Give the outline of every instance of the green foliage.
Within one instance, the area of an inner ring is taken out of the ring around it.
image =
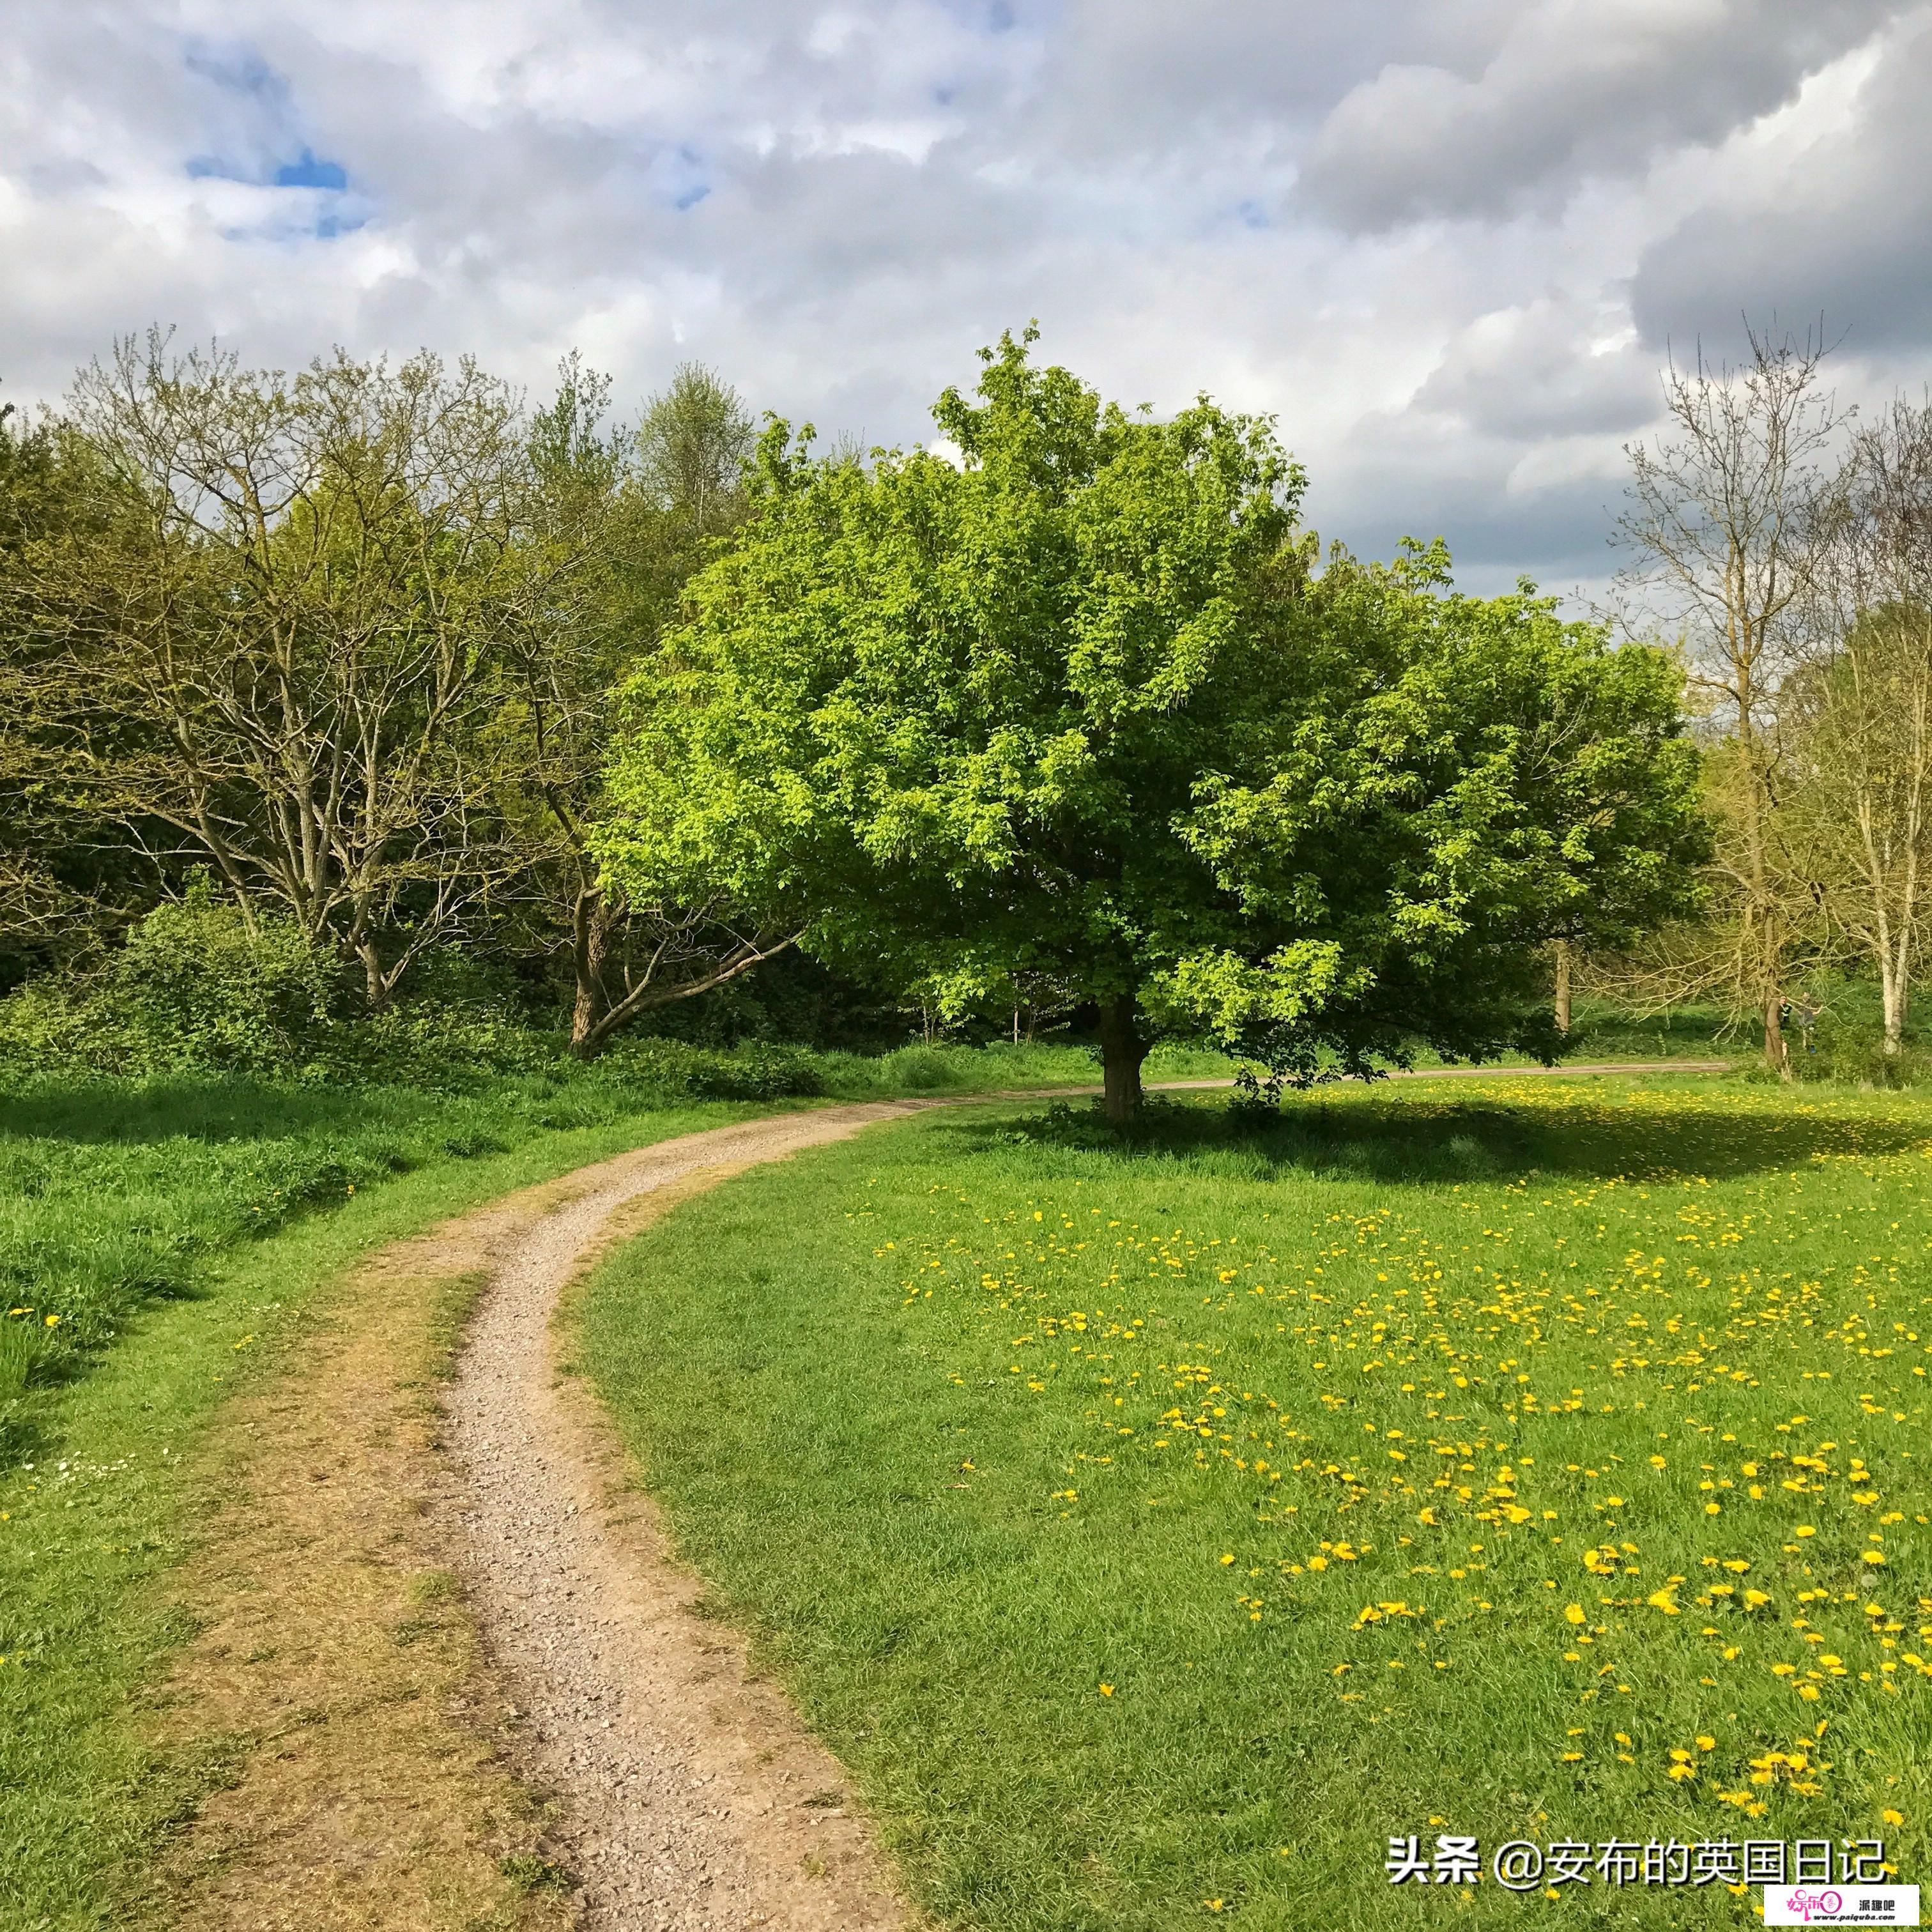
[[[202,897],[151,914],[100,972],[81,982],[51,976],[32,982],[0,1003],[0,1063],[22,1079],[50,1069],[136,1079],[190,1075],[238,1075],[352,1089],[406,1087],[427,1094],[487,1091],[508,1077],[548,1079],[575,1091],[655,1097],[772,1100],[823,1091],[819,1057],[805,1048],[754,1038],[725,1047],[646,1036],[621,1042],[593,1071],[568,1057],[562,1034],[530,1026],[493,976],[448,950],[427,958],[416,997],[374,1015],[363,1013],[339,966],[286,922],[263,921],[251,929],[236,910]]]
[[[1820,968],[1790,988],[1789,1013],[1784,1024],[1792,1076],[1802,1082],[1842,1084],[1877,1090],[1922,1086],[1932,1075],[1932,1052],[1919,1030],[1906,1022],[1894,1051],[1888,1052],[1882,998],[1870,976],[1861,972]]]
[[[752,1040],[730,1050],[701,1047],[686,1041],[663,1037],[634,1037],[621,1041],[606,1054],[602,1064],[611,1076],[665,1097],[765,1100],[820,1094],[825,1088],[817,1057],[805,1049]]]
[[[638,480],[647,499],[669,518],[681,542],[695,544],[728,530],[742,513],[742,473],[757,443],[752,418],[736,388],[704,365],[688,362],[678,365],[668,388],[650,400],[637,434]]]
[[[1200,402],[1166,424],[1127,415],[1061,370],[1030,364],[1031,332],[988,352],[975,400],[949,390],[934,413],[962,462],[920,450],[819,460],[780,423],[762,441],[748,535],[688,585],[691,619],[627,686],[631,730],[610,777],[612,812],[598,841],[609,873],[639,898],[721,891],[766,919],[795,918],[820,956],[929,988],[952,1011],[1037,973],[1093,1002],[1136,999],[1158,1028],[1214,1040],[1306,1076],[1330,1056],[1350,1067],[1403,1056],[1418,1038],[1444,1052],[1552,1051],[1533,949],[1558,932],[1610,940],[1688,903],[1686,863],[1699,850],[1695,755],[1677,717],[1676,670],[1655,652],[1618,650],[1528,592],[1486,601],[1450,596],[1439,545],[1373,568],[1334,553],[1324,568],[1294,521],[1304,480],[1266,423]]]
[[[139,922],[98,973],[80,980],[46,978],[30,982],[0,1004],[0,1052],[26,1064],[57,1064],[136,1076],[193,1069],[262,1073],[298,1066],[316,1052],[342,988],[340,968],[290,921],[266,916],[250,922],[237,907],[216,901],[203,886],[183,902],[162,905]]]
[[[49,729],[45,683],[53,645],[32,595],[34,556],[43,544],[64,541],[98,543],[117,496],[98,456],[82,440],[48,416],[25,422],[9,405],[0,407],[0,987],[12,984],[38,963],[83,952],[106,921],[109,909],[136,884],[152,890],[148,855],[104,840],[99,821],[76,800],[75,748]]]
[[[250,925],[238,909],[203,893],[192,893],[186,902],[158,908],[134,927],[109,969],[108,983],[125,1009],[130,1028],[155,1042],[170,1031],[180,1040],[180,1064],[246,1070],[282,1065],[314,1036],[340,997],[340,974],[334,962],[290,921],[263,918]]]

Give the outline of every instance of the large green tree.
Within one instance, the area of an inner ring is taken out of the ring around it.
[[[1094,1010],[1111,1117],[1132,1114],[1146,1048],[1163,1031],[1216,1040],[1296,1079],[1402,1059],[1418,1042],[1474,1058],[1511,1046],[1553,1052],[1538,947],[1558,934],[1612,940],[1684,905],[1699,838],[1694,753],[1679,724],[1677,671],[1660,654],[1608,646],[1527,592],[1486,602],[1453,596],[1439,545],[1374,568],[1318,548],[1295,522],[1304,479],[1265,422],[1199,403],[1165,423],[1107,404],[1066,370],[1030,361],[1031,332],[989,351],[974,395],[948,390],[934,414],[958,458],[921,450],[820,460],[778,423],[764,437],[746,538],[688,586],[689,620],[634,679],[600,848],[610,873],[635,893],[722,892],[767,920],[796,920],[810,950],[967,1001],[1024,973],[1074,986]]]

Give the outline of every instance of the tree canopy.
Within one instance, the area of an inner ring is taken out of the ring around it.
[[[809,950],[964,1004],[1024,974],[1050,974],[1094,1006],[1114,1118],[1134,1111],[1146,1046],[1162,1031],[1212,1038],[1296,1080],[1402,1059],[1420,1042],[1457,1057],[1554,1049],[1537,947],[1560,935],[1616,943],[1688,904],[1700,838],[1695,754],[1678,715],[1678,670],[1664,656],[1563,621],[1528,588],[1491,600],[1453,595],[1442,548],[1412,545],[1385,566],[1320,550],[1297,521],[1305,480],[1265,419],[1227,413],[1204,398],[1167,422],[1124,411],[1063,369],[1034,363],[1032,330],[987,351],[975,393],[947,390],[933,416],[952,448],[814,458],[810,435],[774,420],[758,448],[744,536],[686,586],[688,619],[632,677],[599,848],[608,872],[640,896],[721,890],[767,922],[795,920]]]

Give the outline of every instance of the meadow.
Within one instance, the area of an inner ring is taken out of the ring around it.
[[[553,1052],[548,1064],[511,1072],[473,1069],[461,1081],[274,1079],[191,1072],[134,1080],[72,1073],[16,1074],[0,1101],[0,1463],[20,1460],[37,1437],[45,1393],[87,1372],[143,1306],[193,1293],[210,1266],[227,1252],[409,1172],[512,1150],[551,1136],[711,1101],[772,1102],[818,1094],[856,1098],[1078,1082],[1094,1077],[1093,1058],[1078,1046],[910,1047],[878,1057],[764,1049],[707,1052],[649,1040],[602,1064],[581,1066]],[[1171,1078],[1225,1070],[1220,1056],[1168,1052],[1157,1064]]]
[[[592,1278],[580,1348],[720,1616],[741,1621],[848,1766],[923,1900],[946,1924],[988,1932],[1141,1932],[1198,1922],[1292,1929],[1561,1922],[1677,1928],[1755,1921],[1756,1898],[1718,1857],[1696,1885],[1642,1883],[1644,1844],[1878,1840],[1904,1880],[1921,1877],[1932,1764],[1932,1544],[1925,1478],[1932,1106],[1909,1096],[1780,1092],[1726,1080],[1498,1079],[1304,1096],[1260,1124],[1214,1103],[1162,1106],[1130,1142],[1100,1134],[1083,1110],[937,1114],[733,1182],[682,1207]],[[1511,1840],[1627,1845],[1630,1882],[1604,1869],[1520,1894],[1495,1881],[1492,1848]],[[1389,1840],[1473,1835],[1484,1860],[1474,1882],[1390,1884]]]
[[[509,1078],[466,1094],[392,1085],[345,1087],[188,1076],[142,1082],[55,1077],[22,1084],[0,1101],[0,1292],[7,1298],[0,1325],[0,1460],[15,1460],[58,1439],[50,1407],[57,1392],[89,1371],[146,1306],[196,1294],[226,1255],[411,1172],[508,1152],[560,1132],[625,1120],[663,1104],[656,1096],[617,1087]]]

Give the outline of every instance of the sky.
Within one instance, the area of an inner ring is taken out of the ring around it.
[[[1523,575],[1586,600],[1603,595],[1630,442],[1654,434],[1664,360],[1736,353],[1744,319],[1779,331],[1825,328],[1839,397],[1870,403],[1932,375],[1932,8],[1858,0],[9,0],[0,22],[0,399],[56,401],[77,365],[152,322],[285,368],[340,344],[357,354],[466,353],[538,393],[571,348],[608,372],[632,410],[687,358],[718,369],[752,404],[864,444],[929,441],[933,396],[974,376],[976,348],[1037,317],[1042,353],[1120,400],[1170,412],[1204,390],[1229,407],[1270,413],[1311,476],[1307,520],[1366,555],[1386,554],[1401,535],[1447,537],[1468,588],[1498,590]]]

